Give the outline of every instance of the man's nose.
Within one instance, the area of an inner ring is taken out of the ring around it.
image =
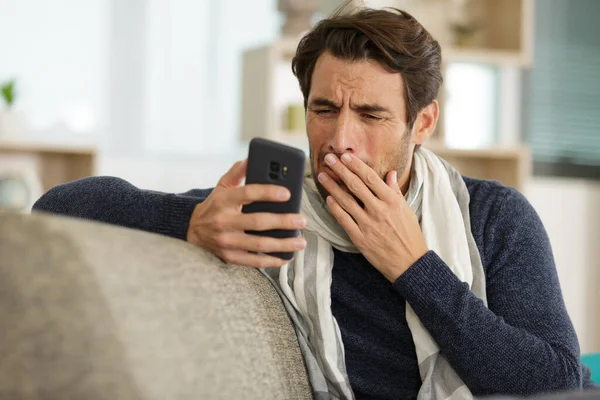
[[[335,124],[335,131],[331,139],[328,147],[328,151],[339,154],[346,152],[350,153],[354,153],[358,147],[356,126],[351,119],[351,116],[344,112],[341,112]]]

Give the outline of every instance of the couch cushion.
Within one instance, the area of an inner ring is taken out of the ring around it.
[[[0,398],[39,399],[197,399],[201,398],[252,399],[296,399],[312,397],[293,328],[278,296],[267,280],[255,269],[224,264],[207,252],[181,241],[157,235],[92,222],[38,214],[28,215],[0,214],[0,378]]]

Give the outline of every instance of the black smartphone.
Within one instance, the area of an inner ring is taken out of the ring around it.
[[[270,213],[299,213],[300,211],[306,160],[306,155],[302,150],[269,140],[261,138],[255,138],[250,141],[246,178],[246,184],[272,184],[286,187],[291,193],[290,199],[285,202],[256,202],[246,205],[242,209],[243,213],[265,212]],[[290,238],[298,235],[298,230],[268,230],[266,231],[247,231],[246,233],[277,238]],[[288,253],[270,253],[268,254],[286,260],[293,258],[293,252]]]

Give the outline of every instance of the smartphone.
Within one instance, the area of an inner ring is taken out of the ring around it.
[[[291,193],[290,199],[285,202],[256,202],[246,205],[242,209],[243,213],[265,212],[272,213],[296,214],[300,212],[302,194],[306,160],[306,155],[302,150],[269,140],[261,138],[255,138],[250,141],[246,178],[246,184],[272,184],[286,187]],[[298,230],[268,230],[266,231],[246,231],[246,233],[262,236],[269,236],[275,238],[290,238],[298,235]],[[294,252],[287,253],[270,253],[268,254],[285,260],[292,259]]]

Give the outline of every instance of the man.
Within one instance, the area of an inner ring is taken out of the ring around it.
[[[381,398],[466,398],[491,394],[520,395],[591,387],[588,370],[580,365],[578,341],[563,302],[549,241],[539,218],[526,199],[515,190],[494,182],[461,177],[448,165],[419,146],[433,133],[440,114],[436,97],[442,80],[440,46],[412,16],[403,12],[363,9],[349,15],[338,15],[320,22],[300,43],[292,65],[304,95],[313,180],[306,180],[303,215],[241,214],[241,206],[256,201],[286,201],[291,195],[281,187],[270,185],[242,185],[247,162],[237,162],[211,190],[194,190],[178,195],[144,191],[116,178],[100,177],[84,179],[54,188],[37,201],[34,209],[101,221],[177,237],[206,249],[227,262],[254,267],[280,267],[297,285],[324,295],[312,311],[302,291],[278,287],[286,304],[298,304],[297,329],[316,395],[326,392],[334,397]],[[245,234],[246,230],[305,229],[299,238],[277,239]],[[297,258],[291,264],[264,253],[297,251]],[[312,286],[302,276],[306,270],[325,275]]]

